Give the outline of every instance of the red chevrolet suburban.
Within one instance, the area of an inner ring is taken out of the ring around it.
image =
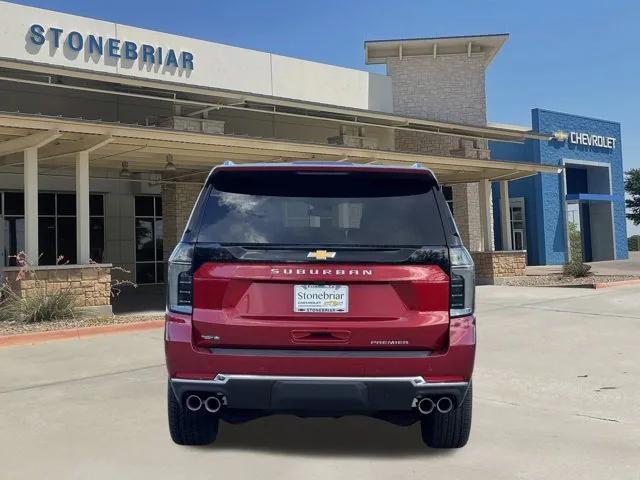
[[[297,162],[286,164],[225,164],[212,170],[194,207],[184,233],[169,260],[165,344],[168,373],[168,419],[172,441],[185,445],[211,444],[217,437],[219,420],[236,423],[271,414],[293,414],[301,417],[320,416],[367,415],[405,426],[420,421],[423,441],[430,447],[455,448],[464,446],[469,438],[472,412],[472,372],[475,358],[474,271],[473,261],[463,244],[434,173],[420,166],[408,167]]]

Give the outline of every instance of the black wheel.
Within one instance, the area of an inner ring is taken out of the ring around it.
[[[424,443],[428,446],[434,448],[459,448],[465,446],[468,440],[470,432],[472,416],[472,385],[470,384],[466,395],[461,405],[457,408],[445,414],[441,414],[436,410],[421,420],[421,430]]]
[[[167,394],[168,404],[168,419],[170,434],[173,441],[180,445],[206,445],[215,441],[218,433],[219,421],[218,417],[206,411],[203,407],[200,411],[194,412],[185,407],[175,396],[169,385]]]

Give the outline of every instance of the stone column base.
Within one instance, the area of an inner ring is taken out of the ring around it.
[[[514,250],[512,251],[499,251],[477,252],[471,252],[475,264],[476,282],[481,285],[491,285],[500,283],[500,279],[504,278],[525,276],[526,252],[522,250],[518,251]]]
[[[23,274],[19,267],[7,267],[4,272],[7,281],[12,290],[24,298],[36,289],[42,289],[46,292],[51,292],[68,289],[74,297],[76,305],[82,314],[88,316],[100,316],[111,315],[111,264],[92,264],[85,265],[30,266]]]

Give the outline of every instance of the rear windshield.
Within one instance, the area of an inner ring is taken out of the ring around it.
[[[259,245],[380,246],[388,247],[442,245],[446,243],[435,195],[437,187],[433,178],[427,174],[375,172],[268,171],[222,171],[213,174],[211,191],[205,203],[197,241],[225,244]]]

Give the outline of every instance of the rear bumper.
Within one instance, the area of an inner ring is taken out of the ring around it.
[[[444,382],[434,383],[426,382],[423,377],[331,377],[280,376],[258,375],[232,375],[218,374],[213,380],[193,380],[173,378],[169,381],[177,399],[182,402],[187,394],[197,394],[203,396],[216,395],[226,400],[225,408],[281,412],[361,412],[410,411],[415,408],[415,398],[449,396],[457,407],[463,401],[469,386],[469,382]]]

